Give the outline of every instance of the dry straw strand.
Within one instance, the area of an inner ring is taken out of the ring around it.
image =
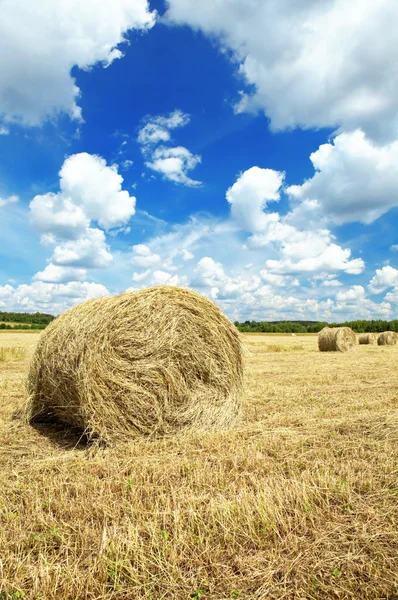
[[[377,344],[377,335],[374,333],[364,333],[359,335],[359,344],[362,345],[373,344]]]
[[[346,352],[352,350],[356,344],[356,336],[350,327],[339,327],[333,328],[325,327],[318,333],[318,346],[320,351],[335,351]]]
[[[28,420],[56,418],[84,430],[90,437],[97,436],[105,441],[114,441],[128,437],[163,435],[181,430],[211,430],[229,427],[236,423],[241,403],[243,371],[242,350],[239,333],[235,327],[214,303],[192,291],[171,286],[159,286],[116,296],[93,299],[73,308],[53,321],[42,334],[31,363],[27,386],[29,397],[27,411]]]
[[[386,331],[381,333],[380,333],[377,340],[378,345],[395,345],[397,342],[398,336],[395,332],[391,331]]]

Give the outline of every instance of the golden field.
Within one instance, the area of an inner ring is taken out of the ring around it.
[[[135,600],[314,599],[347,599],[398,600],[398,347],[358,346],[350,354],[318,353],[316,336],[243,335],[247,350],[244,407],[241,423],[232,431],[130,443],[115,448],[87,447],[76,433],[60,426],[26,425],[20,415],[24,404],[24,376],[39,333],[0,333],[0,600]]]

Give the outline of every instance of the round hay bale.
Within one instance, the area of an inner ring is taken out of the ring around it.
[[[380,333],[377,340],[378,345],[394,345],[397,343],[397,339],[398,337],[396,333],[392,331],[387,331]]]
[[[346,352],[353,349],[356,344],[356,336],[350,327],[341,327],[333,328],[325,327],[318,333],[318,346],[320,351],[335,351]]]
[[[364,344],[377,344],[377,335],[374,333],[365,333],[359,335],[359,344],[363,345]]]
[[[163,435],[184,429],[197,431],[210,430],[232,426],[236,421],[241,403],[243,371],[242,348],[238,331],[214,303],[190,290],[169,286],[160,286],[133,292],[91,300],[75,307],[53,321],[43,332],[31,363],[28,379],[28,419],[33,420],[46,420],[55,418],[82,429],[89,436],[111,441],[127,437]]]

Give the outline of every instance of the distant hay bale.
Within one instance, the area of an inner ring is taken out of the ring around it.
[[[151,436],[163,435],[181,430],[213,430],[232,426],[236,421],[241,403],[243,370],[242,349],[238,331],[213,302],[190,290],[169,286],[159,286],[134,292],[91,300],[73,308],[53,321],[43,332],[32,360],[27,384],[29,397],[27,412],[28,420],[47,420],[55,418],[84,430],[87,435],[109,441],[142,435]]]
[[[394,345],[397,343],[397,339],[398,337],[396,333],[392,331],[387,331],[380,333],[377,340],[378,345]]]
[[[341,327],[333,328],[325,327],[318,333],[318,346],[320,351],[335,351],[346,352],[353,349],[356,344],[356,336],[350,327]]]
[[[377,335],[374,333],[365,333],[359,335],[359,344],[363,345],[364,344],[377,344]]]

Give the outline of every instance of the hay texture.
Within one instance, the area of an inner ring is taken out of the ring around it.
[[[147,436],[162,435],[183,430],[212,430],[233,426],[238,416],[242,392],[242,350],[238,331],[214,303],[192,291],[170,286],[160,286],[92,300],[75,307],[53,321],[42,334],[31,364],[28,380],[28,419],[38,420],[55,418],[84,430],[89,437],[98,437],[107,442],[130,436]]]
[[[396,333],[392,331],[387,331],[380,333],[377,340],[378,345],[394,345],[397,343],[397,339],[398,337]]]
[[[366,344],[377,344],[377,335],[374,333],[365,333],[359,335],[359,344],[363,345]]]
[[[356,336],[350,327],[341,327],[333,328],[325,327],[318,333],[318,346],[320,351],[333,351],[346,352],[352,350],[356,344]]]

